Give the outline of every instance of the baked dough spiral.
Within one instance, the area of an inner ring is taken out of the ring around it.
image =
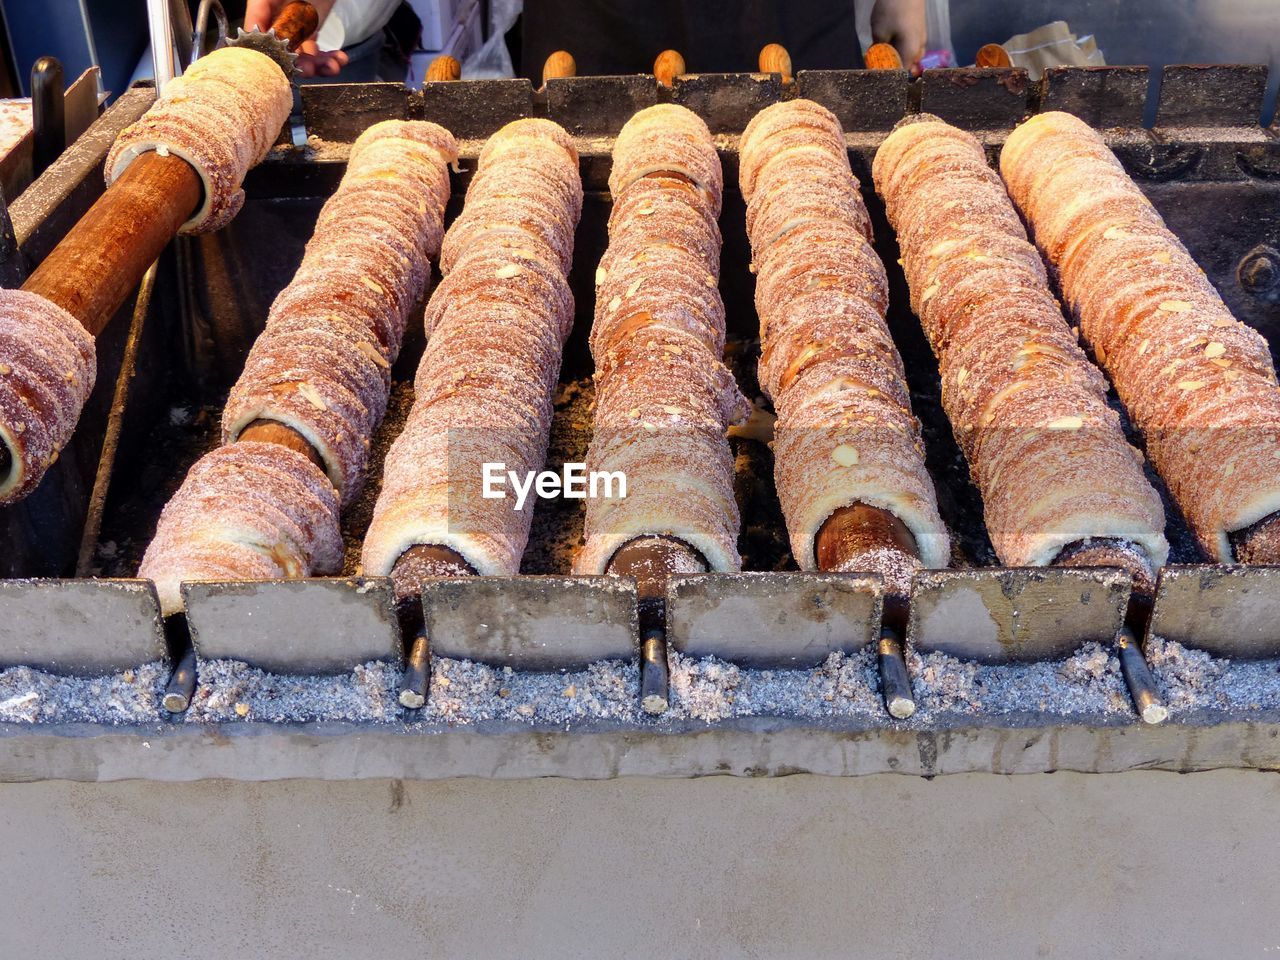
[[[985,522],[1000,561],[1009,566],[1047,566],[1068,543],[1095,538],[1114,538],[1138,543],[1155,569],[1164,563],[1168,553],[1161,500],[1143,475],[1141,455],[1126,442],[1117,414],[1106,404],[1107,382],[1083,353],[1050,291],[1044,268],[980,143],[973,136],[926,114],[900,124],[877,150],[872,173],[898,238],[913,305],[939,360],[944,406],[983,499]]]
[[[775,480],[797,565],[806,570],[816,569],[815,539],[824,522],[837,510],[858,503],[886,510],[903,522],[914,537],[924,566],[947,566],[950,538],[938,513],[934,489],[926,468],[919,424],[912,413],[902,364],[883,318],[889,293],[884,268],[869,242],[869,221],[857,181],[850,170],[843,132],[834,114],[812,101],[794,100],[767,107],[748,124],[740,144],[740,182],[745,199],[757,281],[756,305],[761,325],[760,384],[775,406]]]
[[[492,136],[483,149],[462,212],[445,236],[440,260],[446,275],[428,304],[425,316],[428,342],[415,379],[415,399],[404,429],[387,454],[382,487],[363,546],[362,567],[368,575],[390,575],[402,553],[414,545],[440,545],[456,550],[480,575],[517,574],[529,532],[534,496],[516,511],[513,497],[487,498],[483,495],[484,463],[501,463],[521,476],[540,469],[545,462],[563,345],[572,324],[574,303],[565,275],[572,260],[573,237],[582,203],[577,151],[566,131],[550,121],[529,119],[510,123]]]
[[[183,157],[197,172],[204,188],[202,205],[181,228],[182,233],[205,233],[223,228],[236,216],[244,201],[242,183],[249,169],[266,158],[293,106],[292,87],[279,66],[263,53],[244,48],[224,47],[195,60],[183,75],[169,82],[164,95],[140,119],[120,132],[105,162],[106,181],[109,185],[141,154],[152,151]]]
[[[1052,266],[1066,302],[1079,323],[1081,335],[1108,374],[1130,416],[1142,432],[1147,453],[1168,486],[1204,552],[1221,563],[1234,560],[1229,534],[1247,527],[1280,509],[1280,395],[1268,343],[1259,333],[1234,318],[1211,283],[1095,131],[1071,115],[1052,111],[1032,118],[1012,132],[1002,152],[1001,171],[1013,199],[1032,229],[1035,242]]]
[[[597,270],[595,314],[590,341],[595,364],[596,403],[587,469],[626,476],[626,498],[589,497],[586,504],[585,544],[573,563],[576,574],[603,574],[618,548],[645,534],[675,537],[700,551],[712,572],[738,571],[742,565],[737,549],[739,514],[733,492],[733,457],[726,438],[727,426],[745,419],[751,409],[724,363],[725,313],[718,286],[721,235],[717,226],[722,176],[714,143],[703,121],[683,107],[667,105],[640,111],[622,128],[614,148],[609,245]]]

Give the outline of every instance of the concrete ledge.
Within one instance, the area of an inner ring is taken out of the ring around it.
[[[929,728],[875,727],[849,722],[824,724],[772,718],[646,727],[600,723],[544,728],[504,723],[463,728],[434,725],[327,723],[283,725],[248,722],[197,726],[160,723],[116,728],[90,724],[0,725],[0,783],[57,779],[91,782],[137,779],[180,782],[214,778],[255,781],[307,778],[326,780],[385,778],[430,780],[460,777],[604,779],[627,776],[696,777],[719,775],[755,777],[807,773],[835,776],[858,776],[886,772],[927,776],[971,772],[1014,774],[1064,770],[1099,773],[1146,769],[1186,772],[1224,768],[1280,770],[1280,713],[1261,712],[1247,720],[1216,715],[1162,725],[1074,723],[1037,727],[1032,716],[1009,716],[1007,725],[939,724]]]

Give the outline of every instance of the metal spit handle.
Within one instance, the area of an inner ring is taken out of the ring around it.
[[[228,19],[223,6],[220,0],[201,0],[198,9],[191,42],[190,63],[207,53],[224,45],[228,37]],[[217,29],[215,41],[206,49],[204,42],[208,31],[208,21],[212,12]]]
[[[178,73],[176,54],[175,37],[170,0],[147,0],[147,15],[157,99],[164,97],[165,89]]]

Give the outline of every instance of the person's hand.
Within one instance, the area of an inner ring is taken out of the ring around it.
[[[342,51],[323,52],[319,49],[313,37],[300,45],[297,51],[298,55],[297,66],[303,77],[326,76],[336,76],[348,62],[347,54]],[[252,31],[255,26],[265,32],[289,0],[247,0],[244,27],[246,31]],[[337,0],[310,0],[320,16],[318,21],[322,24]]]
[[[871,25],[874,41],[891,43],[898,51],[904,66],[917,76],[920,72],[920,61],[925,51],[927,32],[924,0],[876,0],[871,17]]]

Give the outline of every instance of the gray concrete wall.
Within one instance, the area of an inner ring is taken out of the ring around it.
[[[1280,951],[1280,777],[1248,770],[1157,774],[906,777],[570,781],[315,781],[79,784],[62,781],[0,785],[0,957],[100,958],[184,955],[229,958],[497,958],[906,957],[1264,957]]]

